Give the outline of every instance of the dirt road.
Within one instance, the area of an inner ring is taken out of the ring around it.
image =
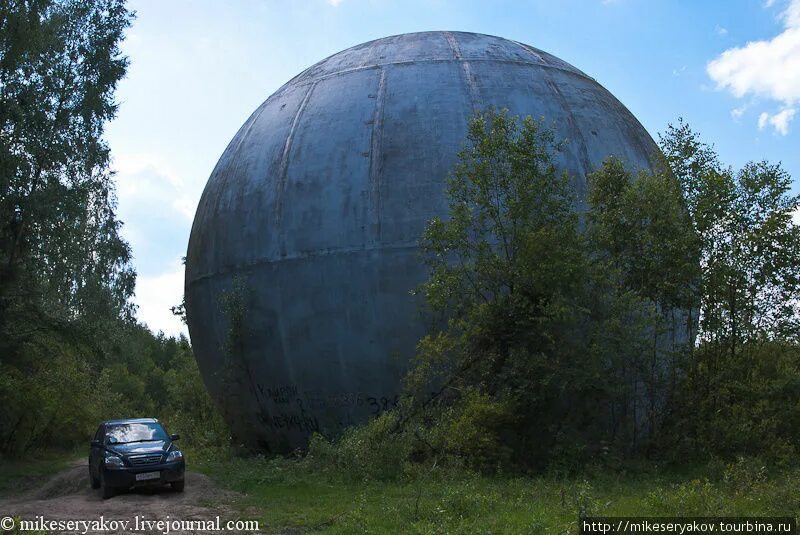
[[[145,524],[144,520],[154,521],[197,520],[211,521],[219,516],[223,527],[225,522],[253,518],[235,508],[235,504],[241,495],[218,488],[211,480],[202,474],[187,472],[185,490],[182,494],[168,488],[147,488],[124,491],[110,499],[103,501],[99,490],[90,489],[85,459],[73,462],[69,469],[56,475],[41,486],[20,496],[0,498],[0,517],[10,516],[33,520],[42,517],[47,520],[100,520],[101,515],[106,522],[106,526],[94,525],[106,529],[103,533],[160,533],[166,528]],[[109,520],[130,521],[124,529],[114,529]],[[207,532],[169,529],[169,533],[184,533]],[[97,533],[101,531],[89,529],[88,533]]]

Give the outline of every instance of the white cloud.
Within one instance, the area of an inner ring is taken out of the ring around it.
[[[758,122],[758,126],[759,130],[761,130],[766,126],[769,119],[769,114],[766,112],[762,112],[759,117]]]
[[[778,113],[770,117],[769,121],[778,133],[784,136],[788,134],[788,126],[797,111],[793,108],[785,108]]]
[[[786,22],[787,26],[791,27],[796,28],[800,27],[800,2],[797,0],[792,0],[783,15]]]
[[[114,168],[117,172],[118,195],[122,203],[136,198],[140,200],[160,194],[162,202],[168,200],[171,208],[182,214],[191,222],[194,215],[194,200],[184,193],[184,181],[167,165],[151,154],[121,154],[114,156]],[[155,176],[155,180],[143,180],[143,174],[148,178]]]
[[[728,34],[728,30],[725,28],[721,26],[717,25],[715,28],[715,32],[720,36],[724,36]]]
[[[680,76],[686,71],[687,67],[688,66],[684,65],[681,68],[677,69],[673,69],[672,74],[677,77]]]
[[[343,0],[327,0],[327,3],[332,6],[335,7],[336,7],[341,4]]]
[[[742,116],[745,112],[746,111],[748,106],[746,104],[739,107],[735,108],[730,112],[732,117],[736,120],[737,120],[742,117]]]
[[[173,335],[186,332],[181,322],[171,314],[170,307],[180,303],[183,291],[183,267],[179,259],[186,254],[187,244],[195,208],[197,195],[173,169],[152,154],[119,153],[114,158],[114,167],[117,171],[118,215],[123,222],[122,235],[130,243],[133,253],[133,263],[138,275],[133,302],[138,305],[137,318],[153,330]]]
[[[141,276],[137,277],[135,301],[138,306],[137,317],[153,331],[162,331],[168,335],[188,334],[186,327],[179,318],[173,315],[170,308],[180,303],[183,295],[184,277],[184,269],[179,260],[172,265],[172,270],[153,276]]]
[[[794,106],[800,99],[800,0],[791,0],[781,16],[784,27],[784,31],[769,40],[753,41],[743,46],[729,49],[708,63],[707,68],[708,76],[717,83],[717,89],[726,89],[737,97],[742,98],[748,95],[777,102],[781,105],[779,112],[773,114],[761,115],[758,122],[760,129],[770,123],[778,133],[785,135],[788,131],[788,125],[794,115]]]
[[[119,202],[118,214],[124,223],[122,233],[132,246],[137,270],[150,275],[165,268],[178,253],[185,254],[186,243],[196,204],[196,196],[189,192],[180,176],[151,154],[122,154],[114,157],[114,167],[117,171],[117,194]]]
[[[789,130],[788,125],[797,111],[793,108],[786,108],[775,114],[773,116],[766,112],[761,113],[758,120],[758,126],[759,130],[763,130],[767,124],[771,124],[777,133],[784,136],[788,134]]]

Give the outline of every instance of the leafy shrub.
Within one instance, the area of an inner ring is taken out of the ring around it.
[[[727,465],[723,475],[723,481],[727,486],[730,493],[737,494],[746,494],[751,492],[767,480],[767,468],[762,459],[756,458],[752,458],[738,457],[736,461]]]
[[[391,479],[402,475],[410,459],[414,443],[413,437],[407,430],[401,431],[398,426],[398,412],[386,412],[363,426],[347,428],[339,439],[331,441],[319,434],[315,434],[311,437],[306,462],[324,472],[333,467],[345,474],[360,479]]]
[[[511,428],[515,420],[513,409],[509,403],[492,400],[489,396],[474,389],[470,389],[456,402],[444,410],[440,416],[440,421],[431,433],[431,440],[441,452],[460,457],[471,467],[485,471],[492,471],[507,465],[511,458],[512,451],[507,442],[503,440],[504,431]]]
[[[786,467],[797,463],[797,454],[800,449],[800,347],[792,343],[773,341],[743,344],[733,353],[719,354],[719,349],[710,344],[704,344],[695,350],[687,374],[687,379],[675,399],[675,415],[665,436],[680,437],[668,446],[674,456],[684,458],[688,455],[715,455],[730,462],[740,457],[748,458],[757,455],[769,464]]]

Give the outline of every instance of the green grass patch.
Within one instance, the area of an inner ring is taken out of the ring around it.
[[[798,516],[800,512],[800,470],[795,468],[769,471],[755,460],[743,460],[728,464],[717,462],[700,467],[675,469],[639,468],[632,470],[594,470],[587,476],[565,478],[553,476],[532,477],[490,476],[441,468],[421,470],[417,476],[404,476],[391,481],[356,480],[343,473],[311,467],[301,460],[274,459],[221,455],[196,459],[191,467],[206,473],[221,484],[246,495],[238,505],[250,514],[258,516],[264,530],[334,534],[369,533],[498,533],[519,534],[530,533],[561,534],[576,533],[578,515],[645,516],[745,516],[753,515]]]
[[[81,455],[77,450],[72,452],[47,453],[31,459],[0,459],[0,496],[18,495],[26,491],[39,486],[59,472],[66,469],[70,463]]]

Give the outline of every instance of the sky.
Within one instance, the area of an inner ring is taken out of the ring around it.
[[[681,116],[708,142],[715,146],[723,162],[738,167],[751,160],[779,161],[794,178],[794,193],[800,193],[800,0],[522,0],[518,1],[410,0],[131,0],[128,6],[138,14],[121,47],[130,60],[129,72],[118,88],[119,113],[106,130],[117,176],[118,214],[123,223],[123,234],[132,247],[138,277],[135,297],[140,321],[171,336],[187,331],[169,309],[182,300],[183,264],[194,213],[208,177],[229,141],[255,108],[297,73],[331,54],[372,39],[407,32],[441,30],[477,32],[510,38],[554,54],[592,76],[628,107],[654,138]]]

